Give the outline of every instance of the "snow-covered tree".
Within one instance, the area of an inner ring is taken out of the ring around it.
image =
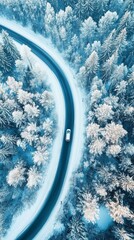
[[[21,87],[22,89],[22,82],[17,82],[14,78],[9,76],[7,80],[7,84],[11,90],[13,92],[17,92]]]
[[[116,12],[107,11],[104,16],[103,15],[99,21],[99,31],[102,35],[102,36],[106,35],[110,33],[113,28],[114,30],[115,23],[118,19],[118,16]]]
[[[6,54],[6,55],[10,57],[11,61],[13,61],[14,64],[15,60],[19,59],[20,58],[20,54],[17,48],[13,42],[12,38],[8,36],[10,35],[5,31],[3,29],[2,33],[3,47]]]
[[[45,109],[47,111],[52,108],[53,108],[54,101],[52,93],[49,91],[46,90],[42,93],[41,97],[40,102]]]
[[[86,72],[89,74],[95,74],[98,68],[98,59],[99,61],[98,55],[94,50],[86,61],[85,64]]]
[[[27,187],[30,189],[37,187],[41,182],[42,177],[40,173],[39,172],[36,167],[31,167],[28,172]]]
[[[87,130],[87,136],[91,138],[93,140],[97,138],[98,138],[100,130],[100,129],[99,125],[95,123],[92,123],[88,125]]]
[[[29,92],[25,91],[21,89],[19,89],[17,95],[18,100],[20,103],[25,105],[27,103],[31,103],[32,102],[32,98],[33,94]]]
[[[10,56],[6,56],[6,55],[3,48],[2,44],[0,44],[0,70],[4,72],[5,73],[6,73],[10,72],[12,68],[12,64],[10,60]]]
[[[116,34],[115,28],[114,30],[110,32],[110,33],[103,43],[101,47],[101,59],[104,60],[105,60],[111,56],[114,50],[114,44],[115,32]]]
[[[93,91],[92,90],[91,97],[91,104],[93,104],[100,100],[102,96],[102,92],[100,90],[96,89]]]
[[[21,125],[24,121],[25,120],[24,115],[25,114],[21,111],[17,110],[18,111],[13,111],[12,116],[13,116],[13,120],[16,124],[17,127]]]
[[[100,185],[96,187],[96,192],[99,196],[100,197],[106,198],[105,197],[107,196],[107,192],[104,186],[102,185]]]
[[[127,27],[128,27],[129,24],[131,20],[131,13],[128,11],[126,11],[120,21],[118,29],[121,30]]]
[[[18,147],[22,148],[23,151],[25,151],[27,146],[25,145],[27,145],[25,140],[18,139],[16,144],[17,144]]]
[[[37,117],[39,116],[40,110],[37,108],[39,107],[34,105],[36,104],[30,105],[32,104],[27,104],[24,106],[24,110],[25,112],[28,116],[28,117],[32,118]]]
[[[102,155],[102,154],[104,150],[106,145],[104,141],[102,139],[98,139],[92,142],[91,143],[89,146],[89,152],[94,155]]]
[[[109,201],[111,202],[107,203],[107,206],[110,212],[110,214],[114,221],[117,221],[115,222],[123,224],[124,222],[124,218],[125,218],[129,219],[131,216],[132,215],[128,207],[126,206],[119,205],[121,204],[117,201],[113,202],[115,201]]]
[[[134,182],[133,177],[131,177],[128,175],[122,174],[120,177],[120,182],[121,188],[125,191],[132,193],[134,190]]]
[[[83,196],[83,211],[85,219],[90,222],[95,223],[99,217],[99,207],[97,201],[98,200],[89,193],[85,193]]]
[[[111,86],[113,86],[120,83],[120,81],[122,81],[126,78],[128,71],[127,66],[124,66],[124,64],[119,65],[115,66],[115,68],[110,78],[111,82]]]
[[[3,146],[1,146],[0,149],[0,159],[1,163],[4,163],[7,158],[14,155],[15,154],[15,150],[14,150],[13,146],[5,145]]]
[[[70,39],[71,41],[73,26],[75,23],[75,16],[74,16],[72,8],[69,6],[68,5],[65,9],[65,11],[61,10],[56,14],[56,21],[59,34],[60,38],[65,42],[66,42],[66,46],[68,42]]]
[[[113,144],[118,143],[120,139],[124,137],[127,133],[127,132],[123,127],[123,126],[119,124],[114,124],[116,123],[112,122],[111,123],[106,125],[104,134],[105,140],[107,143],[111,143]]]
[[[11,106],[7,105],[7,103],[1,100],[0,101],[0,126],[3,126],[7,124],[8,125],[9,125],[12,119],[11,109],[9,107]]]
[[[115,52],[114,52],[110,58],[106,60],[106,61],[103,66],[103,70],[102,68],[103,72],[103,77],[105,80],[106,82],[108,80],[114,70],[117,63],[118,57],[118,51],[117,51]]]
[[[107,184],[111,179],[112,175],[112,171],[111,173],[109,169],[106,165],[106,167],[102,166],[101,167],[98,172],[99,176],[102,180],[104,182]]]
[[[81,31],[81,38],[82,42],[84,39],[84,44],[86,44],[92,41],[92,39],[96,36],[94,36],[97,30],[97,26],[96,22],[91,18],[93,17],[91,17],[87,18],[82,24]]]
[[[36,151],[35,153],[34,151],[33,158],[34,163],[38,165],[38,166],[44,163],[45,162],[45,158],[43,153],[39,151]]]
[[[34,134],[33,133],[26,130],[25,130],[21,132],[21,135],[22,139],[32,146],[34,143],[35,142],[38,140],[38,136]]]
[[[115,157],[121,152],[121,148],[120,145],[110,145],[107,150],[107,154],[110,155],[114,156]]]
[[[29,123],[27,127],[27,131],[30,132],[36,133],[38,129],[38,126],[37,128],[36,123]]]
[[[76,6],[75,4],[76,10],[75,8],[76,13],[79,18],[79,19],[83,19],[83,15],[85,12],[84,5],[85,7],[85,1],[83,0],[78,0]],[[91,5],[92,4],[89,4],[89,8]]]
[[[84,66],[82,66],[79,70],[78,76],[81,86],[84,86],[84,88],[89,86],[90,85],[89,81],[89,77],[93,77],[96,73],[99,65],[99,59],[98,55],[94,50],[89,57],[87,59]]]
[[[43,128],[45,132],[45,133],[50,134],[52,133],[52,129],[53,121],[51,119],[47,118],[45,122],[43,124]]]
[[[46,10],[44,20],[45,27],[46,35],[50,36],[51,34],[51,29],[55,23],[55,13],[53,8],[50,3],[47,3],[46,8]]]
[[[25,171],[25,169],[22,163],[18,163],[15,167],[14,169],[10,170],[7,176],[7,182],[9,186],[17,187],[18,185],[22,185],[25,180],[25,175],[24,177]]]
[[[114,113],[112,109],[112,106],[109,105],[104,103],[105,104],[98,105],[100,106],[96,109],[95,114],[98,120],[99,121],[106,122],[107,120],[111,120],[113,117]]]
[[[21,47],[21,58],[24,60],[22,61],[17,60],[16,63],[17,67],[19,63],[19,67],[23,68],[21,69],[24,70],[28,67],[31,69],[32,69],[32,60],[33,62],[32,58],[31,49],[27,46],[23,44]],[[21,66],[20,64],[21,62]]]
[[[88,236],[86,231],[86,227],[85,227],[83,222],[78,218],[76,217],[72,217],[74,218],[70,221],[69,221],[68,225],[69,229],[68,233],[66,237],[67,237],[67,240],[74,239],[84,240],[88,240]]]
[[[8,144],[15,145],[17,140],[17,136],[15,135],[6,134],[2,134],[0,137],[0,141],[5,145]]]
[[[125,27],[119,34],[117,37],[115,41],[117,49],[118,49],[118,53],[122,55],[122,52],[125,48],[127,44],[126,37],[127,39],[127,31]]]
[[[119,85],[117,85],[115,90],[116,90],[117,97],[119,95],[123,97],[124,94],[126,93],[127,83],[126,81],[122,80]]]
[[[117,239],[124,240],[133,240],[133,234],[125,231],[126,230],[122,227],[118,228],[120,227],[114,227],[113,231],[114,235]]]

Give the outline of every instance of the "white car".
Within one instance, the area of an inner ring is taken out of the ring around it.
[[[71,136],[71,130],[69,129],[67,129],[66,132],[65,140],[68,142],[70,142]]]

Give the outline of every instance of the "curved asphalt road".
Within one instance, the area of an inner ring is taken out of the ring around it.
[[[50,215],[57,201],[64,183],[64,181],[69,160],[71,148],[73,136],[74,126],[74,106],[72,94],[68,81],[64,73],[60,67],[53,59],[50,55],[34,43],[21,35],[5,27],[0,24],[0,29],[4,29],[5,30],[18,42],[22,44],[26,44],[27,46],[31,48],[32,52],[36,55],[49,66],[49,67],[54,73],[58,79],[60,84],[61,85],[65,100],[66,113],[65,128],[65,132],[67,128],[71,128],[71,139],[70,143],[65,142],[65,134],[64,132],[64,136],[62,148],[60,157],[57,171],[52,187],[49,194],[48,195],[46,200],[37,216],[30,225],[15,239],[18,240],[33,240],[33,239],[43,226],[46,222]]]

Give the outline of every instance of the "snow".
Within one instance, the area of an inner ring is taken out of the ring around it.
[[[70,179],[74,170],[77,169],[81,159],[84,140],[84,110],[82,102],[82,94],[77,85],[75,78],[75,74],[73,69],[69,68],[68,63],[62,58],[61,54],[57,51],[49,40],[44,38],[39,34],[33,32],[29,27],[25,28],[20,25],[14,21],[10,21],[6,19],[1,17],[0,20],[0,24],[1,24],[19,33],[27,38],[39,46],[51,55],[52,58],[54,59],[64,72],[68,80],[73,96],[75,112],[74,135],[70,157],[69,164],[66,174],[63,187],[58,200],[48,220],[44,226],[34,239],[37,240],[43,239],[47,240],[51,235],[53,231],[56,218],[60,211],[61,204],[66,196],[69,190],[70,186]],[[56,139],[54,144],[52,158],[47,174],[45,183],[38,193],[38,198],[36,202],[32,208],[25,211],[22,215],[18,217],[18,221],[16,221],[10,230],[5,240],[11,240],[15,239],[19,232],[23,231],[24,228],[29,225],[36,215],[45,199],[48,193],[55,175],[59,158],[58,155],[60,151],[62,144],[64,124],[63,120],[65,116],[63,118],[63,113],[65,113],[63,101],[63,96],[58,82],[55,77],[51,71],[52,79],[52,90],[58,89],[56,91],[52,91],[55,93],[56,103],[58,113],[59,123],[59,133]],[[44,67],[44,63],[42,63],[42,67]],[[22,223],[20,227],[20,222]],[[51,171],[51,175],[49,174]]]
[[[104,231],[105,230],[112,224],[112,219],[107,208],[105,206],[101,206],[100,209],[99,219],[97,220],[97,224],[100,229]]]

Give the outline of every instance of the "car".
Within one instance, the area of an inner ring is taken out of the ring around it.
[[[66,142],[70,142],[71,138],[71,129],[67,129],[66,131],[66,135],[65,138]]]

